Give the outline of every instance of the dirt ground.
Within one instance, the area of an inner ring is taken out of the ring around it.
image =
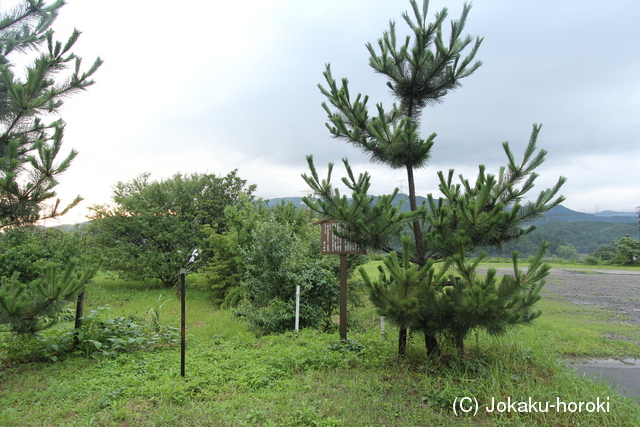
[[[574,303],[589,305],[611,309],[627,316],[631,322],[640,325],[640,269],[632,271],[624,270],[593,269],[568,268],[553,266],[542,293],[552,297],[556,295]],[[498,273],[506,274],[511,271],[505,269],[498,269]]]

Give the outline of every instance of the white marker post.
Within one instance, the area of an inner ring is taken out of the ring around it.
[[[295,331],[296,337],[298,336],[299,326],[300,306],[300,287],[298,284],[296,287],[296,294],[295,315]]]

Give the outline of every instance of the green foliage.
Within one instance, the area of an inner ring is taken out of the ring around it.
[[[72,261],[68,261],[65,269],[60,271],[56,265],[48,265],[45,269],[42,277],[29,283],[21,283],[18,279],[18,273],[14,273],[10,278],[4,277],[0,280],[0,324],[7,323],[12,331],[19,334],[33,334],[49,327],[56,323],[58,314],[70,303],[76,300],[78,295],[84,290],[86,284],[96,273],[99,265],[85,262],[79,265]]]
[[[59,112],[65,98],[85,89],[94,83],[91,78],[103,62],[98,58],[85,72],[81,71],[81,59],[71,52],[81,33],[75,29],[65,44],[54,40],[54,33],[50,28],[64,2],[60,0],[48,5],[42,0],[22,1],[11,10],[0,12],[0,228],[25,224],[32,224],[41,219],[60,216],[81,201],[77,198],[68,206],[60,210],[59,199],[50,207],[44,207],[43,203],[55,197],[54,189],[58,182],[58,176],[67,170],[77,153],[74,149],[63,159],[59,158],[64,133],[65,123],[60,119],[47,123],[43,119]],[[15,73],[16,63],[27,64],[22,75]],[[32,51],[37,55],[26,55]]]
[[[436,272],[433,259],[429,260],[425,265],[411,264],[409,257],[409,250],[410,240],[406,238],[403,241],[403,255],[399,261],[396,252],[392,252],[384,259],[384,267],[380,264],[378,280],[372,281],[364,268],[359,269],[366,285],[369,289],[371,302],[377,307],[378,314],[386,317],[399,327],[398,353],[402,356],[406,356],[407,331],[410,326],[417,324],[419,318],[425,309],[425,304],[428,298],[427,294],[431,293],[436,288],[441,288],[446,279],[445,275],[447,266]]]
[[[590,255],[586,257],[585,258],[583,261],[586,265],[598,265],[600,262],[600,260],[596,257],[592,255]]]
[[[147,346],[148,351],[136,351],[136,345],[113,356],[92,355],[96,345],[88,342],[89,354],[59,354],[64,363],[16,363],[32,361],[26,349],[33,344],[7,346],[3,341],[7,334],[0,334],[0,425],[23,426],[91,425],[126,425],[145,426],[178,425],[188,419],[189,425],[252,426],[296,426],[298,422],[332,423],[347,426],[508,425],[519,424],[535,426],[561,425],[604,426],[638,425],[640,410],[634,400],[618,395],[608,384],[573,374],[562,361],[568,358],[638,356],[638,326],[609,322],[609,312],[592,307],[545,299],[538,303],[546,313],[529,328],[512,330],[500,337],[488,337],[480,330],[478,340],[469,340],[469,350],[463,357],[444,353],[437,361],[426,359],[420,349],[409,340],[407,359],[397,361],[395,340],[381,339],[377,323],[361,333],[350,331],[351,340],[340,342],[335,335],[303,329],[297,337],[291,333],[259,337],[246,333],[243,323],[233,321],[230,310],[211,310],[204,292],[192,290],[188,297],[188,336],[186,378],[180,377],[179,354],[175,346],[158,343]],[[610,398],[612,411],[595,413],[560,411],[543,413],[495,415],[480,410],[477,416],[456,417],[451,410],[456,396],[475,396],[480,403],[531,396],[535,401],[584,401],[586,396]],[[141,317],[152,304],[166,302],[164,288],[147,289],[141,285],[128,287],[97,278],[91,293],[120,298],[111,315],[103,312],[100,321],[116,316],[144,327]],[[175,298],[161,308],[164,320],[180,307]],[[8,364],[5,357],[9,350],[18,352],[25,347],[25,353]],[[371,317],[370,306],[358,312],[360,316]],[[51,329],[41,335],[45,339],[59,333]],[[387,323],[388,331],[395,331],[395,327]],[[609,339],[612,333],[621,339]],[[147,332],[154,333],[151,323]]]
[[[556,254],[559,246],[573,245],[579,254],[585,254],[594,253],[601,247],[605,245],[613,249],[610,242],[626,235],[637,233],[638,226],[633,223],[616,223],[593,221],[565,222],[555,221],[544,221],[536,224],[536,230],[522,237],[516,241],[503,244],[501,248],[485,247],[481,249],[488,252],[490,256],[506,256],[516,249],[523,256],[534,255],[542,242],[547,240],[550,244],[549,249],[549,254]],[[596,256],[605,261],[610,259],[603,253]]]
[[[203,280],[210,280],[216,299],[228,306],[237,306],[236,314],[248,321],[250,329],[258,334],[278,333],[293,329],[295,314],[295,291],[298,284],[301,288],[300,319],[301,327],[332,329],[331,317],[338,304],[338,279],[339,266],[337,257],[325,257],[320,254],[320,228],[312,225],[305,211],[300,210],[291,203],[282,203],[268,210],[262,200],[232,207],[227,211],[231,230],[220,237],[214,237],[209,240],[218,256],[204,269]],[[233,272],[221,285],[213,281],[223,271]],[[355,256],[349,260],[352,269],[363,261],[363,257]],[[231,283],[236,276],[240,279],[239,283]]]
[[[453,183],[454,170],[451,169],[446,177],[442,172],[438,173],[440,181],[439,189],[443,196],[436,200],[432,195],[428,195],[428,208],[425,216],[427,225],[424,235],[425,245],[430,251],[431,256],[445,258],[459,251],[459,233],[464,232],[465,251],[469,252],[479,247],[494,247],[519,238],[533,231],[535,227],[522,228],[526,223],[538,217],[563,201],[565,197],[557,195],[566,178],[561,177],[553,188],[541,191],[535,201],[524,202],[524,197],[531,190],[538,175],[534,170],[543,163],[546,154],[545,150],[537,150],[537,138],[541,128],[535,124],[521,162],[517,162],[507,142],[503,147],[508,159],[507,165],[500,168],[498,175],[487,174],[485,167],[481,165],[475,184],[459,175],[460,184]]]
[[[526,273],[519,269],[517,252],[513,254],[513,275],[506,274],[498,281],[495,269],[489,269],[485,277],[476,274],[477,265],[484,259],[484,254],[471,261],[466,259],[464,243],[459,246],[459,253],[452,256],[452,263],[455,268],[456,276],[450,275],[444,286],[436,287],[426,294],[425,309],[415,326],[424,331],[427,336],[443,335],[451,338],[458,351],[463,352],[463,341],[472,331],[483,330],[492,335],[504,334],[509,327],[529,323],[540,316],[541,312],[532,308],[540,299],[539,293],[545,283],[544,279],[549,273],[550,265],[542,263],[542,259],[546,249],[546,244],[541,247],[538,255],[530,260]]]
[[[198,276],[194,284],[195,287],[210,290],[213,302],[218,305],[223,305],[227,307],[234,307],[239,301],[239,296],[237,290],[244,272],[244,267],[240,253],[240,246],[238,240],[238,236],[232,231],[227,231],[219,233],[210,228],[205,228],[205,232],[208,236],[206,243],[212,254],[210,261],[200,269]]]
[[[593,259],[600,263],[615,265],[629,266],[638,265],[640,258],[640,241],[627,236],[617,241],[613,241],[611,245],[606,245],[599,248],[588,257]]]
[[[319,226],[312,226],[307,212],[301,210],[291,203],[281,203],[269,209],[263,200],[245,200],[240,204],[229,206],[225,211],[229,229],[219,234],[213,229],[208,230],[208,250],[213,253],[211,260],[199,271],[194,287],[210,290],[214,302],[224,307],[235,307],[238,315],[248,320],[253,331],[262,334],[291,330],[294,323],[294,308],[295,286],[300,285],[302,289],[301,315],[303,326],[330,330],[334,327],[331,317],[338,303],[338,286],[336,281],[339,271],[338,259],[320,256]],[[353,304],[361,304],[359,282],[354,282],[350,288],[349,299]],[[360,256],[350,256],[349,263],[352,270],[366,258]]]
[[[29,226],[10,228],[4,230],[0,235],[0,277],[10,277],[17,272],[21,281],[28,283],[36,279],[42,275],[46,265],[54,265],[61,267],[68,263],[71,259],[78,257],[81,251],[81,240],[78,234],[72,232],[66,233],[62,231],[50,228],[44,228]]]
[[[176,175],[166,180],[150,182],[148,173],[126,183],[120,182],[116,185],[113,196],[114,206],[93,206],[93,220],[89,226],[90,239],[104,261],[104,267],[133,280],[144,280],[159,279],[167,288],[177,285],[179,267],[183,266],[194,249],[202,248],[205,243],[205,227],[212,227],[220,233],[227,228],[224,212],[225,207],[237,203],[240,197],[250,197],[256,186],[246,186],[246,181],[239,178],[235,170],[222,177],[211,174]],[[198,259],[202,262],[210,255],[203,251]]]
[[[606,245],[599,248],[591,255],[601,261],[607,262],[612,261],[616,256],[617,250],[616,252],[616,247],[610,245]]]
[[[265,221],[257,225],[253,232],[252,246],[242,250],[242,258],[246,270],[242,284],[248,297],[238,310],[248,320],[250,329],[259,334],[281,333],[293,329],[295,312],[295,293],[296,285],[301,285],[300,322],[301,327],[318,327],[322,319],[330,317],[338,302],[338,287],[336,275],[322,266],[319,261],[319,253],[314,257],[308,247],[306,236],[295,233],[288,223]]]
[[[71,150],[65,158],[60,159],[65,124],[61,118],[46,124],[45,119],[58,114],[65,98],[85,89],[93,84],[92,76],[103,62],[98,58],[85,72],[81,71],[81,59],[71,52],[81,33],[75,29],[65,44],[54,40],[54,33],[50,28],[64,2],[60,0],[48,5],[42,0],[21,1],[11,10],[0,12],[0,229],[34,224],[40,220],[60,216],[82,200],[78,197],[66,207],[60,209],[60,201],[56,200],[51,206],[43,205],[56,196],[55,189],[60,175],[68,169],[78,152]],[[74,300],[96,270],[86,264],[80,269],[70,259],[76,255],[77,248],[72,240],[47,230],[39,234],[35,228],[9,230],[0,237],[0,324],[8,324],[11,330],[18,333],[34,333],[52,325],[70,300]],[[16,63],[27,64],[21,74],[15,74]]]
[[[44,335],[23,335],[10,338],[0,349],[6,362],[12,363],[38,361],[42,360],[55,362],[70,356],[81,356],[93,358],[102,357],[110,357],[122,352],[140,349],[146,349],[163,344],[174,344],[178,342],[179,332],[177,328],[163,325],[157,322],[146,325],[133,318],[119,317],[101,319],[104,308],[91,311],[88,316],[83,317],[83,329],[72,328],[64,330],[56,330]]]
[[[343,139],[355,145],[371,156],[372,161],[386,164],[393,168],[422,167],[428,161],[435,133],[426,140],[420,139],[417,132],[420,113],[425,106],[437,103],[449,92],[460,85],[459,80],[471,74],[482,64],[478,61],[471,64],[483,39],[476,38],[474,46],[465,58],[461,59],[462,52],[473,41],[470,36],[461,38],[470,6],[465,5],[461,18],[451,22],[451,35],[448,47],[443,40],[442,26],[448,14],[445,8],[437,15],[435,22],[427,25],[428,2],[424,2],[420,11],[415,1],[411,1],[415,18],[406,13],[402,16],[413,32],[413,39],[409,36],[399,47],[396,40],[395,25],[392,21],[389,29],[378,42],[379,54],[370,43],[366,45],[370,55],[370,65],[374,71],[390,78],[387,85],[400,105],[394,104],[390,111],[385,111],[380,103],[375,106],[377,115],[370,117],[367,105],[368,97],[357,96],[353,101],[349,93],[347,79],[343,79],[340,88],[333,78],[328,64],[324,73],[328,88],[319,85],[321,92],[338,111],[332,111],[327,104],[322,103],[329,119],[327,126],[334,137]]]
[[[556,254],[559,258],[567,260],[576,260],[580,257],[579,256],[578,252],[574,246],[570,244],[566,245],[559,245],[556,251]]]
[[[198,287],[211,290],[213,299],[216,304],[222,304],[228,307],[235,307],[244,296],[243,291],[239,288],[245,269],[241,254],[242,248],[248,248],[252,243],[252,232],[257,224],[268,219],[273,215],[283,215],[275,212],[290,210],[296,211],[295,207],[283,203],[274,209],[268,209],[266,201],[261,199],[253,200],[249,197],[241,196],[237,203],[226,207],[224,213],[227,223],[226,229],[221,230],[217,227],[204,227],[207,238],[205,245],[206,250],[212,254],[211,259],[200,270],[200,274],[195,284]]]
[[[623,237],[622,239],[612,242],[616,249],[616,254],[612,261],[614,264],[625,265],[638,265],[640,262],[640,241],[627,237]]]

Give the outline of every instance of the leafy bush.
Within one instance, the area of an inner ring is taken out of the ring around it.
[[[629,237],[625,237],[617,241],[612,242],[616,248],[616,254],[612,261],[616,264],[625,265],[637,265],[640,260],[640,241],[633,239]]]
[[[300,327],[318,328],[329,331],[334,327],[331,318],[339,303],[339,287],[338,280],[339,266],[337,257],[325,257],[320,254],[320,229],[307,223],[296,223],[268,220],[257,223],[252,233],[252,245],[241,250],[243,263],[246,270],[241,286],[245,289],[246,298],[235,314],[246,319],[251,330],[260,335],[285,332],[293,329],[295,320],[295,293],[298,284],[301,290],[300,313]],[[352,268],[362,262],[365,258],[353,258],[350,263]]]
[[[40,335],[18,335],[9,337],[0,347],[0,359],[7,363],[15,363],[37,361],[57,361],[69,356],[83,356],[93,358],[114,355],[121,352],[149,348],[156,345],[165,344],[172,344],[178,341],[179,331],[176,327],[153,325],[146,325],[134,318],[117,317],[100,320],[100,314],[106,308],[99,308],[83,318],[83,327],[79,329],[71,328],[64,330],[56,330]]]
[[[590,255],[602,261],[607,262],[611,261],[615,258],[616,254],[616,247],[609,245],[605,245],[607,246],[602,246]]]
[[[583,260],[584,264],[589,265],[596,265],[600,264],[600,260],[596,257],[592,255],[589,255]]]
[[[579,256],[578,252],[574,246],[570,244],[565,245],[560,245],[556,250],[556,254],[559,258],[567,260],[578,260]]]
[[[208,243],[213,253],[211,260],[205,267],[200,270],[197,278],[194,284],[195,287],[211,291],[211,296],[215,304],[231,307],[235,307],[241,301],[237,298],[238,293],[233,291],[238,289],[244,269],[239,251],[239,240],[236,233],[227,232],[219,234],[212,228],[206,227],[204,231],[208,236]]]
[[[25,283],[29,283],[42,275],[46,266],[53,265],[60,267],[64,266],[73,258],[79,256],[81,249],[81,241],[77,233],[67,233],[55,229],[30,226],[6,229],[0,235],[0,277],[11,277],[18,271],[20,280]]]

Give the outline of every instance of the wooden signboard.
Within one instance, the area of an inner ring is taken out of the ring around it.
[[[367,251],[356,244],[349,242],[342,238],[335,235],[333,231],[334,227],[339,230],[343,226],[339,222],[332,220],[324,219],[313,224],[316,225],[321,224],[321,253],[329,255],[334,254],[365,254]]]
[[[341,340],[347,340],[347,274],[348,270],[347,259],[347,255],[352,254],[365,254],[366,250],[335,235],[333,231],[334,226],[339,231],[342,224],[334,220],[324,219],[314,223],[314,225],[321,224],[321,253],[329,255],[336,254],[340,254],[340,323],[339,328]]]

